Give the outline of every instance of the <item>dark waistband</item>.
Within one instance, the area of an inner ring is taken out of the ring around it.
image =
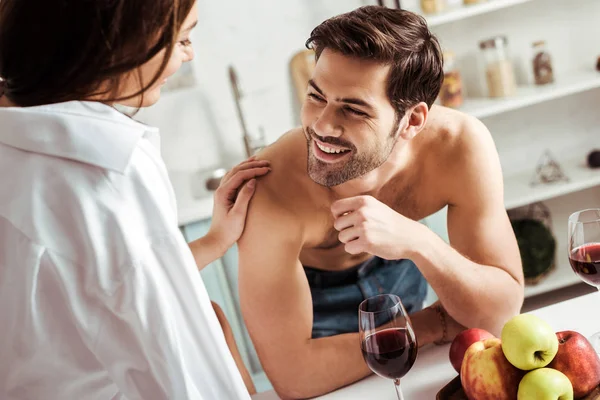
[[[338,271],[329,271],[306,266],[304,268],[310,287],[315,288],[322,288],[348,285],[355,283],[366,276],[372,271],[383,264],[384,260],[378,257],[372,257],[366,261],[350,268]]]

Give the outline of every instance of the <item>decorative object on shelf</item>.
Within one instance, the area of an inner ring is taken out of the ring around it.
[[[448,51],[443,53],[444,63],[444,78],[440,92],[440,101],[443,106],[457,108],[463,104],[463,89],[461,75],[456,65],[454,53]]]
[[[600,167],[600,150],[593,150],[588,154],[587,159],[587,165],[591,168],[596,168]]]
[[[420,3],[423,13],[428,14],[434,14],[438,13],[442,11],[446,8],[446,0],[421,0]]]
[[[485,64],[486,74],[489,96],[495,98],[512,96],[516,94],[516,81],[513,66],[509,56],[508,47],[508,39],[504,36],[496,36],[489,39],[481,41],[479,45],[483,53]]]
[[[569,182],[570,180],[564,173],[562,168],[558,162],[554,158],[549,150],[546,150],[541,157],[537,164],[535,173],[530,183],[531,186],[536,186],[539,184],[544,184],[562,181]]]
[[[533,43],[533,53],[534,53],[532,62],[533,66],[534,80],[536,85],[543,85],[555,82],[554,78],[552,60],[551,56],[547,49],[545,41],[541,40]]]
[[[516,237],[520,252],[525,280],[526,285],[534,285],[538,283],[549,273],[555,268],[556,241],[552,232],[552,224],[550,210],[542,203],[535,203],[528,206],[507,211]]]
[[[598,71],[600,71],[600,55],[597,60],[596,69]]]
[[[391,7],[387,5],[388,1],[386,0],[378,0],[377,2],[379,6],[383,6],[385,7],[398,9],[402,9],[400,0],[395,0],[393,1],[393,5]]]
[[[470,5],[482,3],[488,0],[463,0],[463,4],[466,5]]]

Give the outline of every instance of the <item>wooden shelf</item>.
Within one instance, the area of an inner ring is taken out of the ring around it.
[[[535,85],[519,87],[516,95],[512,97],[499,99],[485,98],[467,98],[460,110],[478,118],[483,118],[495,115],[551,100],[582,92],[600,87],[600,72],[591,69],[582,71],[576,71],[557,78],[556,83],[540,86]]]
[[[430,15],[424,15],[427,20],[429,26],[433,27],[479,15],[514,6],[520,4],[529,2],[533,0],[489,0],[480,4],[468,5],[460,5],[449,8],[441,13]]]
[[[600,169],[593,169],[588,167],[584,164],[584,160],[568,160],[564,161],[559,161],[565,175],[571,179],[568,182],[564,181],[546,184],[539,184],[532,187],[530,183],[535,173],[534,169],[525,173],[506,176],[504,180],[504,186],[505,208],[510,209],[520,207],[533,203],[546,200],[592,187],[600,184]]]

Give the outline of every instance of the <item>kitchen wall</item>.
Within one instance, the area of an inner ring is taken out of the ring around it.
[[[166,93],[158,104],[139,114],[140,118],[161,128],[163,156],[170,170],[189,171],[213,166],[226,161],[235,162],[244,157],[241,126],[237,117],[227,71],[228,65],[233,65],[238,73],[244,97],[242,104],[250,133],[257,135],[261,126],[269,143],[299,123],[299,105],[294,95],[288,63],[295,52],[302,50],[312,28],[328,17],[365,4],[374,4],[376,0],[240,0],[218,1],[199,0],[200,22],[192,36],[197,57],[191,65],[197,84],[194,88]],[[477,41],[496,34],[507,34],[521,83],[530,82],[530,47],[534,40],[545,39],[554,57],[555,71],[558,77],[583,68],[591,68],[600,52],[598,41],[600,37],[600,2],[593,0],[537,0],[528,3],[434,28],[445,49],[450,49],[456,54],[467,85],[466,90],[469,95],[480,95],[482,90]],[[577,141],[598,141],[590,134],[600,121],[597,112],[598,90],[483,120],[496,137],[506,173],[536,163],[535,154],[542,152],[541,142],[549,135],[564,140],[552,141],[551,148],[557,152],[573,141],[573,130],[578,132]],[[418,10],[418,0],[403,0],[403,7]],[[521,142],[521,147],[515,147],[515,141]]]

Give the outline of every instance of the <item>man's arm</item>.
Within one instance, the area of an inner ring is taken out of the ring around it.
[[[298,259],[303,240],[301,224],[291,212],[275,207],[260,190],[259,186],[249,213],[246,231],[239,243],[240,264],[239,277],[239,288],[242,312],[248,329],[264,369],[278,394],[283,398],[303,398],[317,396],[351,383],[368,375],[370,371],[364,362],[360,349],[358,334],[345,334],[326,338],[312,339],[313,310],[310,289],[303,269]]]
[[[448,209],[448,230],[451,247],[430,231],[425,236],[425,245],[417,247],[415,261],[451,316],[465,326],[483,328],[498,334],[505,321],[520,311],[524,295],[522,266],[517,242],[504,206],[503,179],[497,153],[490,134],[483,124],[475,120],[471,120],[467,129],[473,130],[466,137],[468,142],[459,147],[462,161],[458,163],[455,176],[460,177],[452,185],[453,200]]]
[[[336,229],[340,231],[339,238],[349,253],[356,254],[365,252],[389,259],[407,258],[413,260],[434,290],[450,316],[461,325],[468,327],[480,327],[499,335],[502,326],[512,316],[519,313],[523,300],[523,275],[519,251],[503,202],[503,180],[497,154],[491,137],[484,125],[474,119],[470,119],[461,143],[457,144],[452,155],[444,165],[447,178],[439,189],[449,192],[450,203],[448,214],[449,245],[425,226],[399,214],[384,204],[369,196],[360,196],[337,201],[332,206]]]

